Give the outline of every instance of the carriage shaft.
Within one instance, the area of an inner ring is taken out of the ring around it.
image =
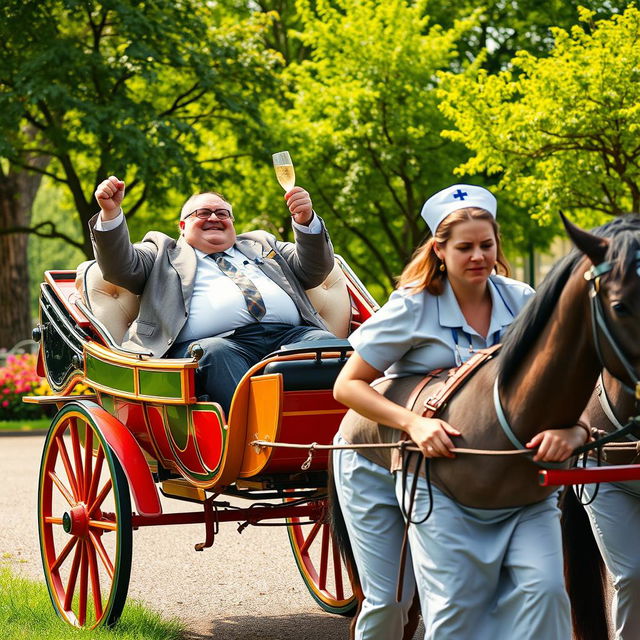
[[[539,471],[538,475],[539,485],[544,486],[575,485],[603,482],[616,482],[640,479],[640,465],[617,465],[615,466],[607,466],[584,468],[560,469],[548,469]]]

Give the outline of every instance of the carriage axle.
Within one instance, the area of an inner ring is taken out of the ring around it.
[[[316,501],[296,506],[279,505],[243,508],[232,508],[225,502],[221,508],[212,501],[208,500],[203,503],[203,511],[162,514],[155,516],[146,516],[134,513],[131,519],[133,529],[149,526],[191,524],[204,523],[206,532],[205,542],[196,544],[195,549],[200,551],[212,545],[220,522],[241,521],[239,528],[240,533],[247,525],[258,525],[262,520],[274,519],[308,518],[308,522],[318,522],[323,518],[324,506]]]

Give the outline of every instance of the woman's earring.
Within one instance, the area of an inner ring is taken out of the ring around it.
[[[439,266],[439,270],[442,272],[444,272],[446,271],[446,267],[444,262],[442,262]]]

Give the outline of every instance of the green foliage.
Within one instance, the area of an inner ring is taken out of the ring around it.
[[[419,212],[424,196],[449,182],[453,158],[461,159],[459,146],[444,142],[439,134],[445,123],[438,110],[435,92],[437,71],[448,67],[455,53],[455,43],[473,21],[460,22],[448,31],[430,23],[422,3],[409,3],[404,0],[320,0],[315,3],[299,1],[304,42],[313,50],[309,60],[289,66],[285,76],[291,104],[275,105],[266,113],[292,151],[295,163],[304,172],[318,211],[326,218],[337,248],[366,280],[386,291],[392,287],[393,279],[426,233]]]
[[[210,131],[233,132],[247,145],[260,125],[258,103],[272,82],[272,74],[281,57],[264,50],[260,38],[267,21],[258,15],[243,21],[230,21],[196,0],[158,0],[152,3],[130,0],[91,2],[84,0],[6,0],[0,11],[0,155],[29,170],[37,170],[32,160],[35,154],[53,158],[46,174],[65,187],[82,222],[82,248],[88,256],[91,252],[86,222],[95,209],[92,196],[96,184],[113,172],[128,181],[128,215],[133,215],[148,198],[158,210],[174,188],[184,193],[211,176],[211,165],[205,162],[217,145]],[[36,135],[28,141],[23,132],[27,123]]]
[[[482,68],[494,73],[511,66],[512,58],[518,50],[524,50],[538,56],[547,54],[554,46],[552,27],[569,29],[577,22],[578,7],[586,7],[600,18],[607,18],[632,3],[627,1],[591,0],[460,0],[454,4],[447,0],[429,0],[428,8],[435,21],[445,28],[453,26],[455,20],[469,15],[478,10],[478,19],[465,38],[457,42],[461,60],[473,61],[482,53]]]
[[[550,225],[558,210],[575,210],[581,223],[592,225],[600,223],[608,216],[640,209],[640,148],[637,135],[640,121],[640,51],[637,44],[640,33],[640,11],[632,7],[610,19],[589,23],[594,14],[583,9],[581,18],[590,24],[574,27],[569,31],[554,28],[555,45],[548,57],[537,57],[521,51],[513,61],[513,69],[492,75],[474,65],[467,74],[447,76],[441,92],[444,113],[454,121],[457,130],[446,133],[450,139],[464,142],[475,155],[459,167],[459,172],[483,171],[500,176],[500,187],[541,224]]]

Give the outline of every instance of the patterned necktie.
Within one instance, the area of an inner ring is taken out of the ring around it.
[[[207,256],[213,258],[220,270],[236,284],[244,296],[248,312],[258,321],[262,319],[266,312],[266,307],[263,299],[261,295],[253,281],[240,271],[226,258],[224,253],[215,253]]]

